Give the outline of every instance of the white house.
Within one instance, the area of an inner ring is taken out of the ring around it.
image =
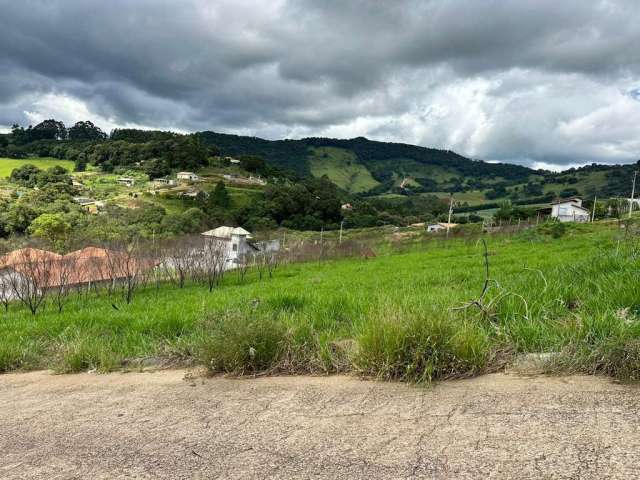
[[[168,177],[165,177],[161,178],[156,178],[154,181],[155,185],[158,186],[166,185],[167,186],[174,186],[177,184],[176,180],[172,179]]]
[[[452,229],[458,225],[459,224],[453,223],[439,222],[441,223],[435,223],[427,225],[427,232],[433,233],[442,231]]]
[[[225,256],[227,259],[227,269],[231,269],[241,262],[242,257],[254,253],[262,251],[268,253],[280,251],[280,244],[279,240],[273,240],[255,243],[250,241],[252,235],[248,231],[240,227],[221,226],[215,229],[200,234],[209,240],[222,242],[226,249]]]
[[[178,172],[177,175],[177,179],[179,180],[194,181],[199,181],[200,179],[198,175],[193,172]]]
[[[590,212],[586,208],[582,207],[582,200],[579,198],[571,198],[569,199],[565,199],[552,203],[550,216],[557,219],[561,222],[588,222],[590,218]]]
[[[229,268],[233,268],[233,265],[239,263],[239,259],[243,256],[259,250],[248,241],[251,237],[250,232],[240,227],[221,226],[215,229],[202,233],[202,236],[212,240],[224,242],[226,250],[226,257]]]
[[[131,187],[135,185],[135,179],[131,177],[121,177],[117,179],[117,183],[124,185],[128,187]]]

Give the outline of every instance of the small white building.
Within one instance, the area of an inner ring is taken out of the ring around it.
[[[590,212],[586,208],[582,207],[582,200],[579,198],[572,198],[568,199],[565,199],[552,203],[550,216],[562,222],[588,222],[590,218]]]
[[[199,176],[193,172],[178,172],[177,175],[177,179],[179,180],[183,180],[193,182],[201,180]]]
[[[172,179],[168,177],[164,177],[162,178],[158,178],[154,180],[155,187],[156,186],[161,186],[165,185],[168,186],[176,186],[177,184],[176,180]]]
[[[135,179],[131,177],[121,177],[117,179],[117,183],[129,187],[131,187],[135,185]]]
[[[73,200],[81,206],[84,207],[88,207],[96,204],[96,200],[92,199],[93,198],[81,197],[74,197]]]
[[[243,256],[259,250],[248,241],[251,237],[251,233],[240,227],[221,226],[215,229],[202,233],[202,236],[212,240],[224,242],[226,249],[226,260],[230,268],[239,263],[239,259]]]
[[[442,231],[444,231],[452,229],[457,226],[459,225],[455,223],[440,222],[438,223],[434,223],[427,225],[427,232],[434,233]]]
[[[245,256],[259,252],[264,252],[268,253],[280,251],[280,244],[279,240],[273,240],[254,243],[250,241],[252,235],[248,231],[240,227],[221,226],[215,229],[200,234],[209,240],[222,242],[226,249],[225,255],[227,264],[227,269],[235,268],[242,260]]]

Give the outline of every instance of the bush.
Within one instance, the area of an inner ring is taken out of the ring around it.
[[[102,372],[107,372],[112,371],[120,367],[122,363],[122,358],[113,350],[110,340],[96,332],[78,333],[67,335],[63,335],[60,339],[60,346],[57,351],[59,357],[54,365],[54,369],[61,373],[72,373],[84,371],[92,369],[97,369]]]
[[[553,238],[560,238],[564,236],[567,230],[567,224],[557,221],[549,221],[537,227],[537,232],[545,235],[549,235]]]
[[[420,382],[429,382],[433,380],[474,375],[480,372],[485,367],[489,354],[489,344],[487,335],[481,328],[449,319],[436,314],[432,315],[421,313],[392,312],[387,316],[381,315],[365,324],[358,338],[358,350],[354,360],[355,365],[362,373],[390,380],[404,380]]]
[[[268,317],[256,316],[256,312],[238,312],[236,313],[224,313],[219,316],[211,317],[205,321],[201,338],[196,348],[196,354],[200,362],[204,364],[211,373],[229,373],[239,375],[257,373],[273,369],[277,366],[285,347],[286,329],[282,323],[276,319]]]

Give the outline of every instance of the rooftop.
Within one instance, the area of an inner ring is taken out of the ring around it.
[[[215,229],[207,231],[202,233],[203,236],[221,238],[226,239],[231,238],[232,235],[236,235],[245,236],[249,238],[251,234],[246,230],[240,227],[221,226]]]

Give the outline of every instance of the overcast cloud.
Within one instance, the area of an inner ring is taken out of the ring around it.
[[[313,136],[352,137],[357,136],[450,149],[475,158],[555,168],[590,163],[624,163],[640,159],[640,3],[636,0],[487,0],[407,1],[165,0],[0,0],[0,129],[13,123],[32,124],[53,117],[69,123],[90,118],[107,131],[119,125],[184,131],[211,130],[272,138]]]

